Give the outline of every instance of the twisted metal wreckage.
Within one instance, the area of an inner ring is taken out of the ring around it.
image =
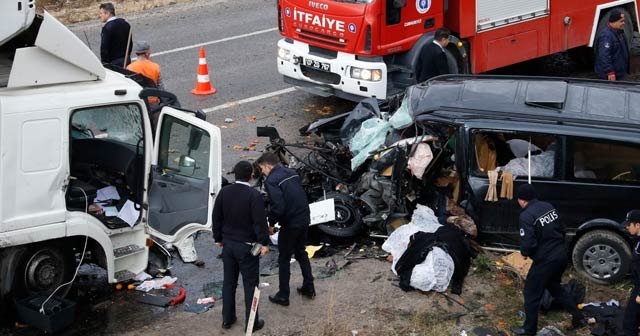
[[[313,142],[286,143],[274,127],[258,127],[258,136],[269,137],[270,142],[266,150],[278,154],[284,165],[296,170],[301,177],[303,186],[311,202],[333,198],[336,212],[334,221],[318,224],[319,230],[330,236],[345,238],[367,232],[372,236],[385,237],[400,226],[409,222],[409,218],[419,204],[431,207],[440,221],[456,225],[472,236],[476,237],[477,231],[474,222],[457,203],[459,196],[458,179],[455,166],[455,129],[449,126],[415,121],[410,105],[413,98],[411,88],[401,104],[392,102],[381,108],[376,99],[364,99],[352,111],[332,117],[320,119],[300,129],[300,135],[313,137]]]

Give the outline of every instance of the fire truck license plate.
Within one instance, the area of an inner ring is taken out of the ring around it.
[[[309,67],[311,67],[315,69],[329,72],[330,70],[330,64],[310,59],[305,59],[305,65]]]

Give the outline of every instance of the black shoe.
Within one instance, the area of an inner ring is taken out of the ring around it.
[[[297,290],[298,294],[302,295],[310,299],[313,299],[316,295],[315,289],[313,288],[305,288],[304,286],[302,287],[298,287]]]
[[[276,294],[277,295],[270,296],[268,297],[270,302],[284,306],[289,306],[289,300],[285,298],[280,297]]]
[[[238,319],[234,317],[232,321],[228,322],[224,322],[223,320],[222,327],[224,329],[230,329],[232,326],[237,320]]]
[[[535,336],[536,333],[534,332],[527,331],[522,327],[511,327],[510,330],[513,334],[520,336]]]
[[[263,319],[258,319],[260,320],[255,321],[253,328],[253,332],[261,330],[264,327],[265,323]]]

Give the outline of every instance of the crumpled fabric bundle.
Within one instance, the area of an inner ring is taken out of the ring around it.
[[[540,154],[531,156],[531,176],[542,177],[553,177],[554,173],[555,155],[555,151],[547,151]],[[528,158],[516,158],[509,161],[503,168],[503,170],[509,171],[515,176],[528,176]]]
[[[431,233],[435,232],[441,225],[438,221],[432,209],[426,206],[418,204],[417,207],[412,216],[412,220],[409,224],[403,225],[394,230],[386,241],[382,245],[383,250],[391,254],[394,258],[392,264],[392,271],[397,275],[395,268],[397,261],[406,250],[412,235],[419,231]]]
[[[392,128],[389,122],[378,118],[372,118],[363,122],[360,128],[351,140],[349,146],[350,150],[354,155],[351,161],[351,170],[355,171],[360,165],[366,161],[372,151],[379,149],[385,142],[387,131]]]
[[[436,231],[441,225],[435,215],[433,210],[429,206],[418,204],[412,215],[411,222],[419,227],[420,231],[427,232],[431,233]]]
[[[453,260],[449,254],[439,247],[433,247],[432,251],[427,256],[424,262],[417,265],[414,268],[411,275],[410,284],[413,288],[424,291],[431,291],[446,292],[453,274],[455,266]]]
[[[424,173],[433,158],[433,154],[429,144],[425,143],[418,144],[414,153],[409,159],[407,165],[407,169],[417,178],[421,180]]]
[[[514,179],[512,174],[508,171],[504,171],[501,177],[502,182],[501,189],[500,197],[505,198],[509,200],[513,200],[513,183]]]
[[[497,188],[498,172],[494,170],[492,170],[487,172],[489,180],[489,185],[486,196],[485,197],[485,201],[494,202],[498,201],[497,192]]]

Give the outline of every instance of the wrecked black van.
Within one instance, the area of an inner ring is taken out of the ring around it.
[[[628,210],[640,206],[640,88],[632,84],[576,79],[453,75],[440,77],[408,89],[400,107],[394,111],[381,111],[373,101],[363,101],[351,113],[314,122],[303,131],[321,135],[310,152],[303,156],[288,149],[289,156],[303,178],[311,200],[335,198],[336,220],[318,225],[325,233],[343,236],[354,235],[367,228],[374,233],[387,233],[405,221],[418,203],[430,206],[442,222],[454,223],[472,221],[477,229],[477,239],[482,245],[508,249],[517,248],[519,241],[519,207],[513,195],[519,186],[530,181],[536,188],[539,198],[554,204],[560,212],[567,230],[571,256],[577,270],[595,282],[612,284],[628,272],[630,260],[630,238],[620,224]],[[286,151],[287,146],[281,141],[273,141],[270,150]]]

